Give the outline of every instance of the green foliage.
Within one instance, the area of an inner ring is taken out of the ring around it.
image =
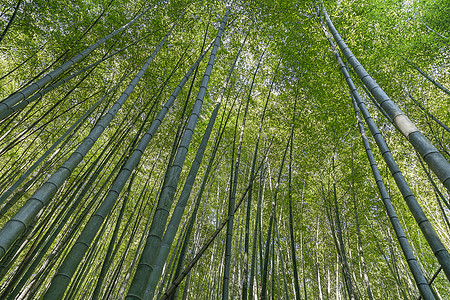
[[[314,1],[243,1],[235,0],[218,51],[202,108],[182,170],[174,199],[178,198],[215,105],[220,100],[221,107],[155,295],[162,295],[170,285],[188,222],[214,145],[220,140],[187,247],[185,267],[228,215],[232,154],[236,122],[239,132],[253,74],[260,55],[265,52],[250,99],[242,145],[236,192],[236,205],[243,199],[250,182],[249,176],[263,108],[270,93],[257,158],[249,231],[251,264],[253,234],[257,239],[254,292],[260,298],[263,261],[273,198],[278,187],[275,223],[278,232],[271,235],[275,252],[268,251],[267,294],[285,298],[283,284],[285,277],[290,298],[294,299],[293,272],[289,231],[288,164],[286,160],[277,186],[283,153],[293,124],[292,198],[293,226],[301,298],[347,298],[342,269],[332,235],[333,218],[327,218],[327,209],[333,208],[332,156],[335,145],[335,173],[339,214],[348,263],[358,298],[367,298],[366,286],[368,282],[375,299],[418,298],[418,292],[383,206],[360,138],[348,90],[319,21]],[[131,73],[32,173],[0,206],[0,227],[4,226],[44,182],[60,167],[122,93],[185,7],[185,12],[174,31],[117,115],[62,187],[0,262],[0,299],[10,295],[32,299],[41,297],[88,221],[102,202],[116,176],[161,108],[192,64],[215,37],[227,3],[214,0],[190,1],[139,1],[115,0],[51,1],[24,1],[0,45],[0,98],[4,99],[53,70],[103,37],[124,25],[147,8],[152,8],[126,30],[109,40],[53,81],[49,85],[138,40],[142,40],[46,94],[0,122],[0,194],[4,193],[66,130],[125,75]],[[445,0],[431,1],[336,1],[323,1],[338,31],[360,62],[391,98],[449,160],[450,135],[429,117],[409,98],[408,93],[444,124],[450,125],[449,97],[406,62],[405,57],[445,87],[450,88],[449,55],[449,9]],[[141,255],[162,187],[177,129],[185,128],[208,62],[206,57],[182,90],[143,155],[129,190],[122,192],[77,269],[66,293],[66,298],[88,298],[93,294],[115,225],[120,224],[112,249],[111,260],[100,290],[100,296],[117,299],[125,297]],[[443,243],[450,249],[449,218],[450,207],[437,201],[434,189],[410,144],[376,108],[351,72],[358,89],[412,190]],[[178,298],[210,299],[222,295],[223,259],[226,235],[223,229],[202,256],[178,290]],[[370,143],[401,223],[427,279],[431,279],[439,267],[370,136]],[[237,298],[242,296],[245,200],[234,215],[229,296]],[[17,1],[0,1],[0,27],[5,29]],[[432,285],[442,299],[450,297],[447,279],[441,271]],[[228,84],[223,91],[224,82],[247,32],[247,39]],[[447,202],[450,193],[431,175]],[[258,198],[262,200],[261,223],[256,225]],[[117,219],[126,193],[128,197],[122,219]],[[357,240],[359,234],[361,238],[362,258]],[[365,281],[362,257],[368,273]],[[355,208],[360,230],[356,226]]]

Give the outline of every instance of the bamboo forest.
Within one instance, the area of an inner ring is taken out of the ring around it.
[[[144,0],[0,0],[0,299],[450,299],[450,6],[447,0]]]

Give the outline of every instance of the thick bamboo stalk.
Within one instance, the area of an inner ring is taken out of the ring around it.
[[[178,277],[174,279],[170,287],[163,295],[159,300],[166,300],[174,293],[178,286],[187,275],[190,274],[191,269],[195,266],[198,261],[202,256],[217,236],[229,221],[229,214],[222,223],[218,227],[203,246],[200,249],[194,257],[189,263],[187,267],[182,271]],[[249,188],[247,185],[247,188],[243,194],[240,200],[235,207],[235,213],[237,210],[246,198],[247,193]],[[256,174],[262,166],[270,150],[271,142],[258,168]],[[256,178],[252,178],[249,180],[253,180]]]
[[[448,279],[450,280],[450,255],[433,228],[416,199],[403,176],[379,130],[368,112],[356,89],[350,76],[337,51],[334,51],[340,68],[353,96],[359,107],[376,141],[381,153],[389,168],[410,210],[432,250],[441,265]],[[357,73],[383,108],[402,132],[405,133],[405,129],[412,129],[414,126],[409,120],[397,107],[366,72],[342,40],[334,27],[325,10],[324,12],[327,23],[330,30],[338,44]],[[435,175],[439,177],[446,187],[450,186],[450,165],[445,159],[416,128],[404,135],[411,141],[412,140],[419,142],[421,148],[417,150],[428,164],[432,170],[436,173],[436,167],[444,172]],[[417,284],[424,285],[419,275],[415,276]],[[449,180],[442,180],[442,175],[445,177],[448,171]],[[420,141],[414,139],[420,136],[424,137]],[[380,95],[384,95],[383,101],[380,101]],[[429,157],[433,157],[433,163],[430,163]],[[442,163],[442,165],[434,165],[434,163]],[[430,146],[435,150],[430,150]],[[424,152],[423,149],[429,149]],[[425,152],[428,154],[423,156]]]
[[[146,294],[149,294],[144,298],[152,299],[157,283],[160,278],[163,267],[168,255],[176,233],[177,231],[193,186],[210,136],[221,103],[218,103],[213,111],[199,147],[195,158],[190,170],[182,191],[174,211],[164,234],[161,244],[160,250],[158,254],[149,279],[149,283],[146,289]]]
[[[326,11],[323,11],[327,25],[336,42],[350,64],[362,82],[366,85],[370,92],[394,122],[397,126],[399,131],[406,137],[411,144],[419,153],[435,174],[447,189],[450,190],[450,164],[442,155],[420,131],[416,127],[410,120],[398,107],[368,73],[353,54],[349,48],[345,43],[335,28]],[[450,268],[445,272],[450,280]]]
[[[149,232],[145,246],[142,253],[138,267],[132,281],[126,299],[142,299],[149,280],[150,272],[156,258],[156,254],[160,246],[170,209],[178,182],[182,167],[184,163],[188,149],[201,109],[217,51],[219,47],[221,37],[230,9],[228,6],[226,12],[219,29],[202,82],[198,95],[193,107],[191,116],[181,140],[180,145],[169,175],[167,184],[162,190]]]

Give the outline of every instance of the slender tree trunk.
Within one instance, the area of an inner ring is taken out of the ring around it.
[[[265,247],[264,258],[264,262],[262,270],[261,289],[261,299],[266,299],[267,281],[268,265],[271,236],[273,229],[273,223],[276,216],[276,209],[278,189],[281,181],[281,177],[284,164],[289,147],[290,143],[290,138],[289,136],[285,149],[281,163],[278,176],[277,182],[273,196],[273,199],[271,207],[271,212],[269,220],[268,232]]]
[[[365,119],[390,170],[408,206],[416,221],[421,229],[423,234],[438,260],[441,265],[448,279],[450,280],[450,256],[444,245],[436,234],[434,229],[418,203],[394,160],[390,151],[379,131],[369,114],[356,89],[337,51],[334,51],[340,68],[343,73],[351,92]],[[356,59],[351,53],[334,28],[326,12],[324,11],[326,20],[329,28],[344,53],[356,72],[363,68]],[[387,112],[399,128],[408,128],[410,122],[405,115],[401,114],[392,115],[388,110]],[[383,103],[390,106],[394,110],[400,111],[386,95],[384,102],[380,101],[377,97],[384,93],[380,88],[371,87],[378,92],[373,95],[383,108]],[[420,271],[415,277],[418,285],[425,287],[424,293],[430,294],[431,292]],[[448,164],[449,176],[450,179],[450,165],[438,151],[438,156],[431,153],[424,160],[430,164],[430,157],[440,157],[445,161],[439,168],[446,170]],[[368,79],[369,76],[364,69],[366,80],[362,81],[367,85],[367,82],[376,85],[372,78]],[[417,134],[423,135],[416,129]],[[422,148],[419,153],[424,154]],[[433,165],[429,166],[433,171]],[[368,85],[369,90],[371,90],[370,85]],[[448,180],[449,186],[450,188],[450,180]],[[357,75],[362,76],[362,73]],[[425,140],[423,142],[425,146]]]
[[[186,129],[181,140],[179,150],[176,156],[170,172],[168,184],[163,189],[158,202],[158,206],[156,210],[148,236],[138,267],[134,276],[127,295],[126,299],[142,299],[146,289],[156,255],[161,243],[162,236],[173,199],[181,171],[182,166],[186,157],[187,152],[200,112],[214,62],[220,42],[221,35],[224,29],[225,25],[230,9],[228,6],[225,15],[221,23],[210,57],[194,107]]]
[[[294,286],[295,296],[296,300],[300,300],[301,296],[299,284],[299,280],[297,266],[297,261],[295,248],[295,242],[293,226],[293,222],[292,199],[292,159],[293,143],[295,124],[296,111],[297,97],[295,100],[294,106],[292,123],[290,139],[289,156],[289,178],[288,187],[289,209],[289,226],[290,242],[293,268],[294,280]]]
[[[356,292],[355,294],[353,283],[351,277],[351,273],[348,262],[347,256],[347,252],[345,246],[344,241],[341,224],[339,213],[339,209],[337,200],[337,196],[335,172],[335,167],[336,147],[336,121],[335,123],[333,141],[332,171],[333,189],[333,200],[337,233],[338,243],[336,245],[340,247],[340,251],[338,251],[342,265],[344,277],[345,277],[346,285],[350,299],[358,299]]]
[[[403,57],[403,59],[407,62],[424,77],[432,83],[438,88],[444,92],[448,95],[450,95],[450,91],[439,83],[433,78],[422,70],[416,65],[411,61],[408,59]]]
[[[13,94],[5,99],[0,103],[0,113],[2,113],[10,108],[15,104],[24,99],[28,97],[33,93],[42,88],[51,81],[55,79],[69,68],[76,63],[80,61],[88,55],[99,46],[111,38],[115,36],[123,31],[133,24],[153,7],[149,7],[129,22],[120,28],[104,37],[93,44],[87,48],[77,55],[73,57],[68,61],[62,65],[46,75],[34,83],[23,89],[18,93]]]
[[[352,158],[351,162],[352,168],[352,177],[351,188],[354,207],[355,218],[356,230],[358,246],[358,250],[360,258],[363,271],[363,276],[366,287],[367,293],[369,300],[373,300],[373,296],[371,288],[366,265],[363,251],[361,234],[360,229],[358,214],[358,211],[357,206],[358,208],[355,186],[354,178],[355,176],[353,164],[353,160],[354,156],[353,149],[352,152]]]
[[[300,250],[301,254],[302,270],[302,278],[305,300],[307,300],[307,295],[305,269],[304,248],[304,244],[303,240],[304,232],[303,227],[304,227],[303,223],[304,205],[305,200],[304,197],[304,191],[306,183],[307,182],[304,182],[302,192],[301,204],[300,221],[300,229],[301,227],[300,236]]]
[[[400,131],[408,140],[420,154],[443,184],[450,191],[450,164],[442,155],[414,125],[409,119],[397,106],[378,85],[359,62],[347,46],[335,28],[325,9],[323,12],[329,29],[341,50],[359,77],[382,107],[387,113],[397,126]],[[434,251],[444,266],[444,270],[448,279],[450,280],[450,258],[447,251],[443,250],[438,244],[432,246]]]
[[[14,11],[6,26],[3,31],[0,35],[0,42],[2,41],[8,30],[13,22],[21,4],[22,0],[18,0],[18,1],[14,9]]]
[[[254,277],[258,274],[255,275],[257,267],[257,259],[256,261],[257,251],[258,239],[260,230],[257,230],[261,227],[259,226],[261,219],[261,210],[264,186],[263,182],[265,178],[265,170],[264,166],[261,170],[259,185],[259,189],[257,206],[256,217],[253,236],[252,251],[251,269],[250,273],[249,284],[249,297],[248,295],[249,300],[253,299],[253,295],[255,294],[253,286]],[[256,288],[257,292],[260,289]],[[262,265],[259,266],[262,267]]]

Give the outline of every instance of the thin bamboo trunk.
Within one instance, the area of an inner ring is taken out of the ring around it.
[[[345,43],[338,33],[325,10],[323,10],[326,22],[330,31],[339,47],[359,77],[382,107],[387,113],[397,126],[399,130],[420,154],[443,184],[450,191],[450,164],[442,155],[416,127],[410,120],[378,85],[359,62]],[[436,256],[440,257],[440,261],[443,266],[446,276],[450,281],[450,257],[447,251],[437,245],[432,249]]]
[[[172,204],[174,195],[181,171],[187,152],[200,112],[215,59],[220,42],[221,36],[231,7],[227,7],[225,15],[221,23],[202,82],[198,95],[193,108],[192,113],[187,126],[180,143],[180,146],[171,169],[167,186],[163,188],[153,220],[150,229],[146,243],[142,253],[141,258],[126,297],[128,299],[141,299],[144,295],[148,282],[153,264],[160,246],[163,232],[165,228],[170,208]]]
[[[350,89],[353,98],[357,106],[354,106],[355,111],[359,107],[374,137],[382,155],[392,174],[410,210],[437,259],[442,266],[447,277],[450,281],[450,256],[446,248],[437,235],[434,229],[424,213],[421,207],[414,196],[395,161],[387,145],[370,115],[367,110],[351,78],[337,51],[334,51],[339,66]],[[342,40],[332,25],[331,21],[325,11],[325,16],[329,27],[334,36],[344,53],[351,52]],[[419,268],[414,276],[418,285],[424,287],[423,293],[425,293],[432,296],[428,285]],[[394,118],[398,117],[399,120],[405,120],[406,116],[401,114],[399,115],[389,115],[397,126],[402,127],[406,123],[400,123]],[[357,61],[355,57],[351,58],[347,57],[357,73],[359,69],[351,63]],[[383,103],[386,104],[393,102],[388,98],[379,103],[384,110]],[[449,165],[449,173],[450,171],[450,165],[439,152],[440,157]],[[377,98],[378,93],[373,96]],[[417,269],[415,266],[411,271]],[[373,88],[378,91],[380,88]],[[434,156],[430,154],[426,157]],[[358,63],[361,69],[363,67]],[[417,151],[422,155],[421,151]],[[430,166],[431,170],[434,167]],[[367,73],[366,78],[369,77]],[[332,43],[331,39],[328,40]],[[344,51],[344,45],[346,50]]]
[[[19,9],[20,5],[22,1],[23,0],[18,0],[18,1],[14,9],[14,11],[6,26],[3,31],[0,35],[0,42],[1,42],[8,31],[8,30],[12,24]]]
[[[408,59],[404,57],[402,58],[406,61],[416,70],[424,77],[432,83],[438,88],[444,92],[448,95],[450,95],[450,91],[445,87],[443,86],[433,78],[422,70],[418,66]]]
[[[0,231],[0,258],[4,256],[17,238],[21,235],[36,216],[51,200],[58,190],[69,177],[78,164],[82,161],[85,156],[95,143],[112,120],[134,89],[152,61],[174,28],[173,26],[150,56],[139,72],[131,82],[119,98],[110,109],[96,125],[89,134],[67,160],[33,195],[26,203],[5,225]]]
[[[296,300],[301,300],[301,294],[299,284],[299,280],[297,266],[297,261],[295,247],[295,241],[293,225],[292,197],[292,160],[293,144],[295,123],[297,99],[296,97],[294,104],[291,131],[290,137],[289,156],[289,175],[288,188],[289,210],[289,224],[290,246],[291,254],[292,256],[293,274],[295,297]],[[302,226],[302,224],[299,225]]]
[[[250,269],[249,287],[248,285],[249,294],[248,299],[251,300],[253,299],[253,295],[257,295],[258,287],[256,287],[256,294],[253,286],[254,278],[257,274],[256,269],[258,269],[256,256],[257,256],[258,237],[260,236],[259,232],[260,226],[259,227],[260,222],[262,209],[261,210],[263,196],[264,184],[263,184],[265,177],[265,168],[263,167],[260,172],[259,190],[258,197],[255,223],[253,235],[252,250],[251,271]]]
[[[269,220],[268,232],[266,240],[264,258],[264,262],[262,270],[261,289],[261,299],[265,300],[267,296],[266,294],[267,286],[266,281],[268,270],[269,251],[270,249],[271,236],[273,229],[273,223],[276,216],[276,210],[278,190],[281,181],[281,177],[284,164],[289,147],[290,143],[290,138],[289,136],[282,159],[278,175],[277,183],[274,191]]]
[[[160,250],[158,254],[150,276],[148,285],[147,285],[145,298],[152,299],[155,291],[156,286],[160,278],[163,266],[169,253],[170,247],[177,231],[193,186],[195,179],[203,157],[217,114],[220,107],[220,103],[216,105],[216,106],[210,118],[210,120],[204,134],[193,163],[190,170],[182,191],[174,211],[164,234],[161,244]]]
[[[72,66],[83,59],[99,46],[111,38],[115,36],[123,31],[133,24],[153,7],[149,7],[129,22],[118,29],[99,40],[81,52],[62,65],[27,87],[12,95],[4,99],[0,104],[0,114],[7,110],[20,101],[28,97],[33,93],[42,88],[51,81],[55,79]]]
[[[371,287],[368,275],[367,267],[365,261],[363,249],[362,245],[362,241],[359,220],[358,215],[356,190],[355,187],[354,178],[355,174],[354,173],[353,162],[354,154],[352,149],[352,158],[351,162],[352,170],[352,177],[351,188],[354,207],[355,218],[356,230],[358,246],[358,250],[363,271],[363,278],[366,285],[367,295],[369,299],[369,300],[373,300],[373,296]]]

